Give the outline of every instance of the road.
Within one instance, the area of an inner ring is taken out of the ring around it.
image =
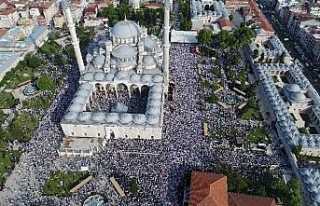
[[[290,37],[288,33],[286,28],[282,29],[280,29],[278,25],[279,23],[279,21],[275,18],[271,18],[271,14],[268,12],[264,11],[264,13],[269,22],[271,23],[275,31],[279,38],[284,44],[284,45],[294,59],[297,59],[302,63],[303,67],[303,72],[306,77],[314,87],[317,91],[319,94],[320,92],[320,85],[319,76],[318,72],[315,71],[314,72],[312,67],[307,67],[306,65],[307,61],[306,61],[301,58],[301,54],[292,46],[287,45],[289,44],[285,44],[284,38],[288,38]]]

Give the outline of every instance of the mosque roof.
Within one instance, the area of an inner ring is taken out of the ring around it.
[[[117,47],[113,50],[112,55],[115,57],[122,59],[130,58],[134,57],[137,53],[136,49],[134,47],[127,45],[121,45]]]
[[[300,85],[294,84],[287,84],[286,86],[285,84],[285,89],[290,92],[300,92],[301,90],[299,86]]]
[[[148,66],[153,65],[156,63],[154,58],[151,56],[145,56],[143,59],[143,63]]]
[[[142,34],[142,30],[140,26],[138,26],[135,22],[128,20],[125,20],[118,22],[111,30],[112,35],[118,38],[130,38],[134,37],[139,36]]]
[[[291,93],[291,99],[296,102],[304,102],[306,100],[306,96],[301,92],[295,92]]]

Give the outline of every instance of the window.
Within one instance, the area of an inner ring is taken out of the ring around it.
[[[97,134],[100,138],[100,133],[98,133]]]
[[[87,136],[87,133],[84,133],[84,136]]]
[[[71,135],[74,136],[74,132],[71,132]]]
[[[139,134],[138,137],[139,140],[141,138]]]
[[[151,136],[151,139],[154,139],[154,136]]]
[[[125,135],[125,138],[128,138],[128,135]]]

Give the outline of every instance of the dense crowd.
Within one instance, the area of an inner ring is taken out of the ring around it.
[[[79,206],[84,199],[92,191],[104,194],[108,199],[107,205],[174,205],[178,205],[180,194],[180,189],[183,185],[186,177],[191,170],[205,168],[219,161],[234,165],[245,164],[263,165],[270,164],[275,164],[279,161],[276,156],[256,155],[224,150],[216,150],[212,148],[212,142],[203,136],[202,124],[204,119],[199,103],[202,97],[199,93],[197,68],[198,56],[189,52],[191,46],[182,44],[172,44],[170,54],[170,78],[175,84],[175,93],[173,101],[166,101],[163,134],[163,140],[109,140],[103,152],[85,158],[77,157],[69,159],[58,157],[56,150],[60,147],[63,136],[59,123],[76,90],[79,76],[77,70],[73,67],[63,88],[57,96],[49,109],[40,121],[39,127],[34,134],[19,162],[6,182],[5,189],[0,192],[0,205],[49,205],[75,205]],[[45,181],[49,176],[51,171],[60,170],[79,171],[82,166],[88,166],[95,178],[72,196],[64,197],[47,197],[41,195],[41,189]],[[109,180],[114,175],[127,194],[130,194],[129,179],[136,176],[139,186],[139,198],[127,197],[120,199]]]
[[[138,89],[134,89],[129,93],[128,89],[124,88],[122,89],[118,89],[116,93],[114,89],[111,89],[98,91],[90,96],[89,101],[89,105],[87,109],[89,111],[99,111],[114,112],[117,108],[117,104],[125,105],[128,113],[135,113],[144,114],[146,109],[149,87],[142,87],[141,93]]]

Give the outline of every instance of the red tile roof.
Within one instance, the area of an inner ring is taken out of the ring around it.
[[[268,21],[263,13],[258,6],[258,4],[253,0],[249,0],[249,4],[251,9],[255,14],[256,18],[258,18],[258,20],[260,23],[261,28],[268,32],[270,32],[274,33],[274,30],[272,26]]]
[[[221,28],[222,28],[227,26],[232,27],[232,23],[229,19],[225,18],[221,20],[220,19],[220,23],[219,21]]]
[[[194,171],[191,175],[190,197],[189,202],[189,206],[276,206],[276,201],[272,198],[267,198],[263,197],[240,194],[230,193],[227,192],[227,176],[219,174],[208,173],[204,172],[200,172]]]
[[[229,194],[228,203],[229,201],[229,206],[269,206],[276,206],[276,204],[275,199],[271,198],[262,197],[249,195],[232,193],[227,193]]]

